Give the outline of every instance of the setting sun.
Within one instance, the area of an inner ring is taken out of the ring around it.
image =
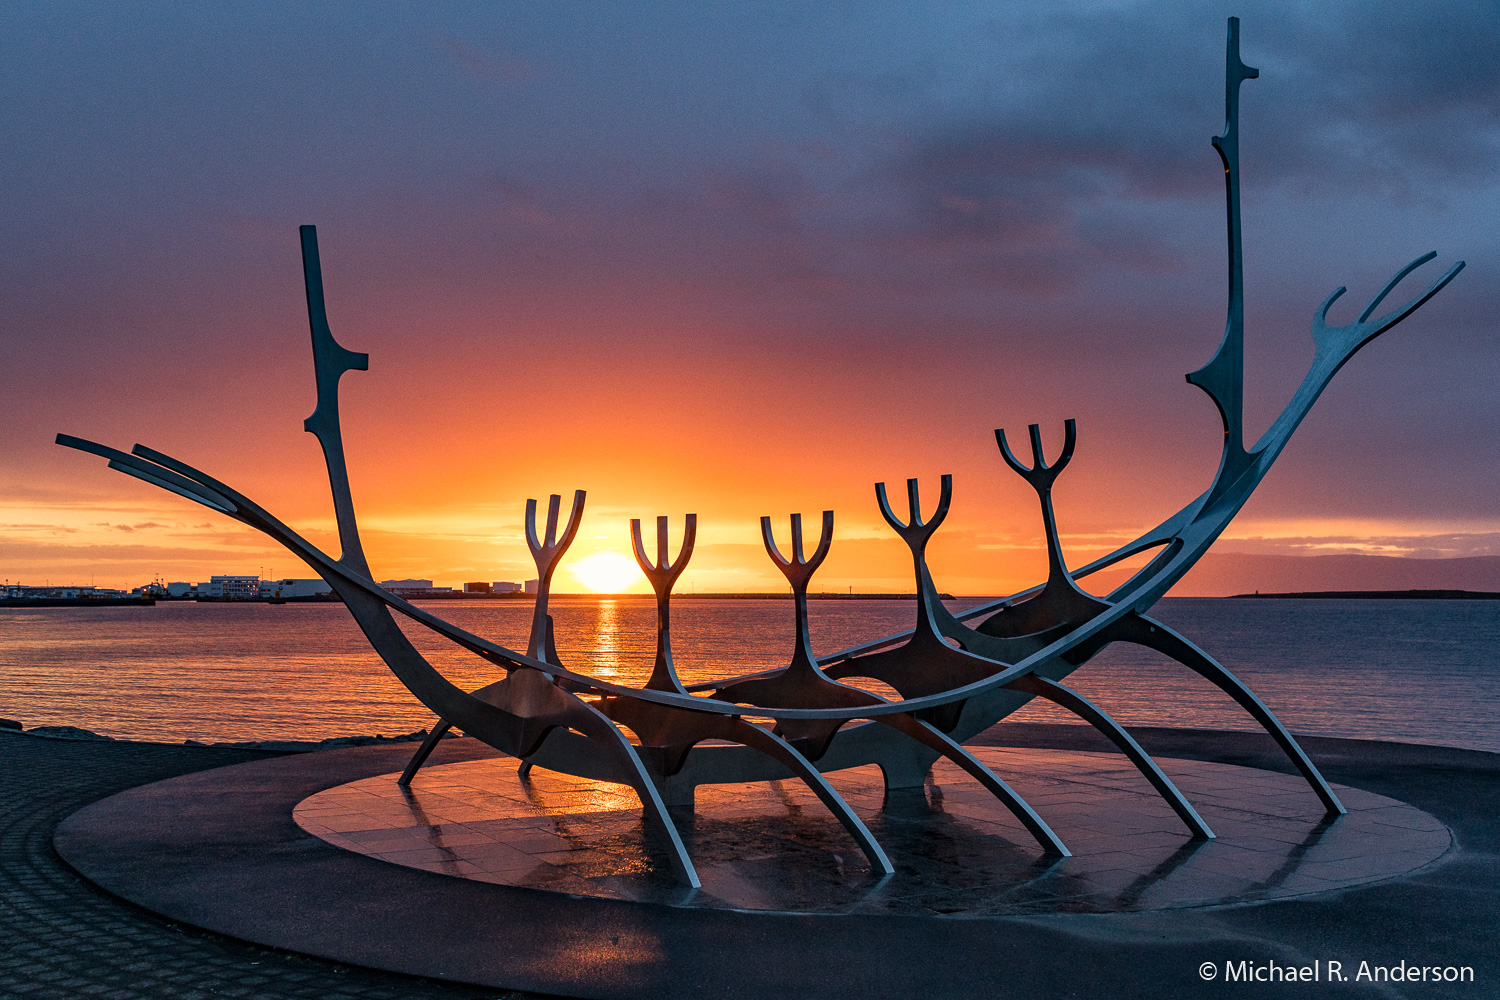
[[[603,551],[585,557],[569,567],[570,573],[581,586],[594,593],[621,593],[644,578],[634,561],[617,552]]]

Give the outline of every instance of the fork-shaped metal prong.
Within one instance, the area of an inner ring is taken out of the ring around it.
[[[696,536],[696,514],[686,514],[684,535],[676,561],[668,561],[669,543],[669,517],[657,516],[657,557],[654,564],[646,554],[642,537],[640,519],[631,519],[632,540],[635,558],[656,593],[661,594],[669,591],[681,574],[693,552]]]
[[[1010,449],[1004,429],[996,429],[995,435],[1004,460],[1008,466],[1040,492],[1045,489],[1049,489],[1057,477],[1070,462],[1076,442],[1076,421],[1070,418],[1065,421],[1065,439],[1063,449],[1053,464],[1049,465],[1045,460],[1039,425],[1030,424],[1028,430],[1034,464],[1029,468],[1020,463]]]
[[[821,676],[811,646],[807,599],[807,590],[811,577],[827,556],[833,536],[834,514],[833,510],[824,510],[822,517],[820,542],[810,559],[804,556],[802,521],[800,512],[790,515],[792,554],[790,559],[782,555],[775,542],[770,516],[761,517],[761,531],[767,553],[789,581],[793,591],[796,621],[796,644],[788,672],[810,671]]]
[[[1262,477],[1332,378],[1352,356],[1367,344],[1406,318],[1445,287],[1466,266],[1459,260],[1422,293],[1375,319],[1369,318],[1401,281],[1437,255],[1429,253],[1416,259],[1398,271],[1365,306],[1357,320],[1341,326],[1329,325],[1326,317],[1331,307],[1347,290],[1341,287],[1328,297],[1315,313],[1312,324],[1315,354],[1312,364],[1297,391],[1251,451],[1257,462],[1258,474],[1250,488]],[[1222,469],[1209,498],[1213,501],[1225,488]]]
[[[895,515],[889,503],[885,483],[876,483],[875,488],[877,501],[883,517],[891,527],[907,544],[912,554],[917,596],[917,621],[914,634],[938,641],[942,640],[936,626],[934,606],[937,602],[937,593],[925,561],[925,546],[932,535],[945,519],[952,500],[952,474],[945,474],[941,477],[940,499],[929,520],[923,522],[919,492],[919,481],[914,478],[907,480],[909,519],[905,524]]]
[[[876,495],[879,507],[884,518],[894,531],[907,542],[915,554],[921,551],[930,537],[941,524],[947,515],[952,497],[952,474],[945,474],[941,477],[940,500],[929,521],[922,521],[919,493],[919,479],[907,479],[909,521],[904,523],[895,515],[888,501],[886,484],[882,482],[875,484]]]
[[[831,544],[833,527],[834,511],[823,511],[820,543],[811,558],[805,558],[804,552],[802,518],[800,513],[790,514],[792,557],[784,557],[775,542],[771,518],[765,515],[760,520],[763,542],[770,557],[792,584],[794,589],[800,585],[805,588],[812,575],[825,559]]]
[[[561,537],[557,535],[561,496],[554,494],[549,499],[547,522],[543,540],[539,541],[536,528],[537,500],[528,498],[526,505],[525,530],[527,542],[538,572],[538,584],[532,625],[526,652],[535,659],[552,662],[548,655],[548,608],[551,578],[558,562],[571,544],[578,529],[585,503],[586,494],[585,490],[576,490],[574,497],[570,517]]]
[[[1032,486],[1039,498],[1048,550],[1049,566],[1048,586],[1075,589],[1062,553],[1051,495],[1051,490],[1058,476],[1067,466],[1072,458],[1076,441],[1076,421],[1070,418],[1065,421],[1065,438],[1063,448],[1055,462],[1049,466],[1045,460],[1039,425],[1031,424],[1028,429],[1033,459],[1032,467],[1025,466],[1016,459],[1008,444],[1004,429],[995,430],[997,443],[1006,464]]]
[[[1341,326],[1330,326],[1326,320],[1328,311],[1347,289],[1341,285],[1322,305],[1314,317],[1312,332],[1319,350],[1332,350],[1351,355],[1371,339],[1400,322],[1435,295],[1461,271],[1466,263],[1458,261],[1424,292],[1375,320],[1370,320],[1371,315],[1402,280],[1415,270],[1436,257],[1436,252],[1430,252],[1416,259],[1398,271],[1370,301],[1355,322]]]
[[[670,596],[672,588],[691,558],[696,538],[696,514],[687,514],[685,520],[684,535],[676,560],[669,562],[669,517],[657,517],[657,557],[654,564],[647,556],[643,542],[640,519],[632,519],[630,523],[634,555],[641,570],[651,584],[657,600],[658,627],[656,659],[652,675],[645,687],[649,689],[687,693],[676,674],[671,651],[670,628]]]

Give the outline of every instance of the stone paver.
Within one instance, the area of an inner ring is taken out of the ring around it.
[[[118,742],[47,739],[0,730],[0,972],[0,996],[45,1000],[164,998],[316,998],[320,1000],[415,1000],[419,998],[524,998],[526,994],[481,989],[366,970],[246,944],[168,922],[98,890],[66,866],[52,849],[52,831],[60,820],[86,804],[125,789],[172,776],[270,756],[256,751]]]

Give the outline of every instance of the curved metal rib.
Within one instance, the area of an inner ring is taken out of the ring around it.
[[[908,715],[884,716],[880,721],[936,751],[971,775],[1005,805],[1042,847],[1046,854],[1059,857],[1068,857],[1072,854],[1054,831],[1016,791],[964,747],[930,724]]]
[[[1319,797],[1330,816],[1344,815],[1347,811],[1333,790],[1291,734],[1280,722],[1270,708],[1226,668],[1186,637],[1158,621],[1143,615],[1131,614],[1120,619],[1101,637],[1111,641],[1125,641],[1156,650],[1186,666],[1213,683],[1236,701],[1273,737]]]
[[[813,573],[826,555],[832,538],[833,512],[825,512],[821,542],[812,560],[803,560],[800,516],[792,515],[793,558],[786,560],[775,546],[768,517],[762,519],[763,536],[769,554],[786,575],[799,602],[797,614],[798,641],[791,666],[776,674],[747,680],[718,691],[721,698],[753,700],[761,704],[788,703],[806,705],[874,706],[886,704],[878,695],[838,682],[823,672],[812,655],[806,608],[806,591]],[[1015,815],[1049,855],[1069,856],[1068,850],[1052,829],[1013,789],[965,749],[929,723],[906,714],[877,716],[877,720],[950,760],[977,779]],[[922,565],[922,548],[947,513],[952,494],[952,476],[943,476],[940,502],[930,521],[922,522],[917,479],[907,481],[911,520],[903,524],[890,509],[883,483],[876,486],[877,500],[888,522],[911,546],[919,569]],[[919,612],[919,639],[895,652],[907,654],[906,664],[933,658],[979,661],[942,643],[930,626],[930,617]],[[798,722],[791,724],[771,712],[788,736],[812,747],[814,760],[822,756],[838,727]],[[995,665],[983,665],[980,669],[992,673]]]
[[[809,787],[835,816],[855,840],[875,870],[885,874],[894,873],[894,867],[885,852],[866,825],[817,768],[785,740],[768,731],[743,720],[735,720],[740,724],[734,728],[735,740],[776,760],[788,768]]]
[[[1136,766],[1180,817],[1196,839],[1214,839],[1216,835],[1170,779],[1136,741],[1105,712],[1086,698],[1069,688],[1038,676],[1030,675],[1010,682],[1009,687],[1046,698],[1083,718],[1111,740]]]
[[[408,763],[397,783],[404,787],[408,786],[434,750],[452,727],[446,720],[439,719],[425,738]]]
[[[701,884],[657,788],[625,735],[595,708],[555,685],[541,672],[525,667],[513,671],[507,678],[469,695],[445,680],[409,642],[380,598],[341,581],[330,581],[378,653],[414,694],[445,718],[456,720],[466,731],[506,754],[522,758],[534,752],[552,729],[561,727],[577,731],[595,742],[614,768],[616,779],[634,788],[641,802],[645,826],[666,850],[670,866],[679,880],[697,889]]]
[[[658,840],[667,846],[669,861],[678,880],[696,889],[702,886],[666,805],[655,782],[644,766],[635,748],[615,724],[592,706],[587,706],[597,720],[596,726],[579,730],[608,749],[619,763],[627,768],[630,781],[643,806],[643,816],[648,827]]]

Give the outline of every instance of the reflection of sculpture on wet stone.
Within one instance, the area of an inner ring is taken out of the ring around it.
[[[578,530],[586,500],[580,489],[560,533],[561,496],[551,496],[544,529],[538,533],[536,501],[527,502],[526,532],[540,580],[530,635],[524,653],[467,632],[376,585],[362,549],[345,462],[338,409],[339,382],[345,371],[367,369],[368,357],[340,347],[328,327],[315,230],[304,225],[301,237],[319,404],[305,423],[324,449],[343,553],[335,560],[240,493],[186,464],[138,444],[128,453],[61,434],[58,443],[105,457],[110,467],[196,501],[264,532],[304,560],[334,588],[389,668],[440,720],[400,779],[410,783],[444,731],[453,726],[531,767],[630,786],[638,794],[648,835],[679,881],[696,887],[698,879],[668,807],[691,805],[697,785],[792,779],[803,781],[842,824],[877,872],[891,872],[891,861],[863,821],[824,777],[825,772],[878,764],[887,790],[920,788],[934,762],[945,757],[1011,811],[1047,855],[1064,856],[1069,850],[1043,817],[962,744],[1039,696],[1079,716],[1114,742],[1170,805],[1193,838],[1213,838],[1213,830],[1130,734],[1097,705],[1063,683],[1068,675],[1113,641],[1156,649],[1209,680],[1237,701],[1279,743],[1331,817],[1345,812],[1335,793],[1268,707],[1208,653],[1146,613],[1209,548],[1250,496],[1333,375],[1365,344],[1403,320],[1446,285],[1464,265],[1456,263],[1425,291],[1379,317],[1374,314],[1397,283],[1436,255],[1429,253],[1401,269],[1348,326],[1329,326],[1325,320],[1342,287],[1323,303],[1313,317],[1314,359],[1301,386],[1261,439],[1247,449],[1243,436],[1243,279],[1239,211],[1238,100],[1241,83],[1258,75],[1239,58],[1238,22],[1231,18],[1228,36],[1225,133],[1213,139],[1225,167],[1229,254],[1228,320],[1220,346],[1208,364],[1187,377],[1214,400],[1226,431],[1219,469],[1204,494],[1132,542],[1076,571],[1067,567],[1051,500],[1052,487],[1073,457],[1077,427],[1068,420],[1065,446],[1049,465],[1036,424],[1030,427],[1031,465],[1017,459],[1003,430],[996,432],[1000,457],[1038,493],[1049,559],[1046,583],[955,616],[944,606],[926,564],[925,547],[947,515],[954,489],[951,475],[942,477],[939,502],[924,516],[917,480],[907,480],[907,519],[894,513],[883,482],[875,487],[879,511],[911,550],[917,598],[914,628],[820,658],[813,653],[807,613],[807,586],[832,545],[834,512],[824,512],[817,546],[808,554],[800,515],[792,515],[787,547],[777,544],[770,517],[761,519],[765,548],[791,585],[795,615],[792,654],[782,669],[684,687],[672,663],[671,590],[694,552],[697,516],[687,515],[676,559],[670,557],[668,518],[658,519],[654,562],[633,520],[634,553],[657,598],[658,638],[654,671],[640,690],[568,670],[557,653],[548,606],[551,577]],[[469,693],[450,683],[408,641],[390,612],[396,611],[503,669],[496,682]],[[1075,581],[1130,557],[1155,551],[1145,566],[1105,597],[1090,596]],[[880,681],[899,695],[892,701],[847,682],[862,678]]]

